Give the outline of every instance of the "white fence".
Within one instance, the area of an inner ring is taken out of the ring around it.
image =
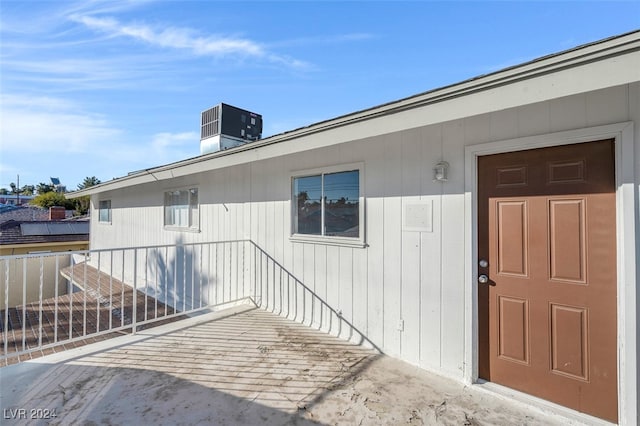
[[[235,302],[248,301],[266,310],[359,343],[372,344],[336,311],[267,253],[250,240],[216,242],[9,256],[0,256],[0,266],[4,308],[0,312],[0,328],[2,335],[2,359],[38,351],[52,350],[58,346],[88,339],[107,338],[115,332],[133,332],[156,321],[168,321]]]

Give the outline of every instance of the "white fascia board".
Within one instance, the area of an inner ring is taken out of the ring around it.
[[[298,129],[225,151],[218,152],[146,170],[89,188],[67,194],[70,199],[107,191],[251,162],[410,129],[572,95],[640,81],[640,30],[633,33],[585,46],[563,53],[546,57],[515,67],[415,96]]]

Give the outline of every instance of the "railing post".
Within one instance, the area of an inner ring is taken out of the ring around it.
[[[83,336],[87,336],[87,295],[89,288],[87,278],[87,260],[88,262],[87,251],[84,255],[83,270],[83,285],[84,289],[83,294]]]
[[[54,307],[54,343],[56,343],[58,339],[58,304],[59,282],[59,255],[55,255],[55,287],[54,294],[55,292]]]
[[[149,270],[148,261],[149,256],[148,253],[148,247],[145,247],[144,260],[144,266],[145,270],[144,275],[144,289],[145,289],[144,293],[145,297],[144,302],[144,320],[146,321],[148,318],[148,268]]]
[[[133,305],[132,309],[133,313],[132,322],[132,334],[136,334],[137,310],[137,249],[134,249],[133,268]],[[124,257],[124,251],[123,254]],[[124,286],[124,281],[123,284]]]
[[[4,298],[4,305],[5,309],[4,322],[4,343],[4,356],[8,355],[8,342],[9,338],[8,334],[9,302],[9,266],[9,260],[5,258],[5,275]]]
[[[97,252],[97,286],[96,293],[97,291],[96,304],[96,332],[100,332],[100,313],[102,301],[101,284],[101,252]]]
[[[110,271],[109,269],[109,329],[113,328],[113,251],[109,253],[110,266],[109,264]],[[122,315],[123,309],[121,313]]]
[[[186,290],[187,268],[187,261],[186,257],[187,247],[185,246],[184,245],[182,250],[183,256],[182,275],[183,281],[182,286],[183,290],[182,297],[182,311],[184,312],[186,309]]]
[[[26,256],[23,260],[23,297],[22,302],[23,300],[22,307],[22,350],[24,351],[26,348],[26,301],[27,273],[27,260]]]
[[[73,338],[73,330],[72,326],[73,322],[73,301],[74,271],[74,262],[73,253],[70,256],[70,281],[68,287],[68,291],[70,296],[69,299],[69,309],[68,332],[68,338],[71,339]]]
[[[42,333],[43,329],[42,325],[43,305],[43,296],[44,274],[44,258],[42,255],[40,258],[40,265],[39,298],[39,305],[38,318],[39,316],[38,325],[38,346],[41,347],[42,345]]]

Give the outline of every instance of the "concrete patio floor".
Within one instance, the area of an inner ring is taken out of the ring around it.
[[[209,424],[224,425],[343,424],[546,425],[565,424],[568,420],[435,375],[405,363],[344,341],[248,305],[235,307],[55,354],[0,369],[0,405],[3,415],[2,424],[182,424],[186,425]]]

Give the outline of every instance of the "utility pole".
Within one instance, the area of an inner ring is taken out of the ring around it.
[[[17,176],[17,180],[16,191],[17,197],[16,206],[20,206],[20,190],[19,173]]]

